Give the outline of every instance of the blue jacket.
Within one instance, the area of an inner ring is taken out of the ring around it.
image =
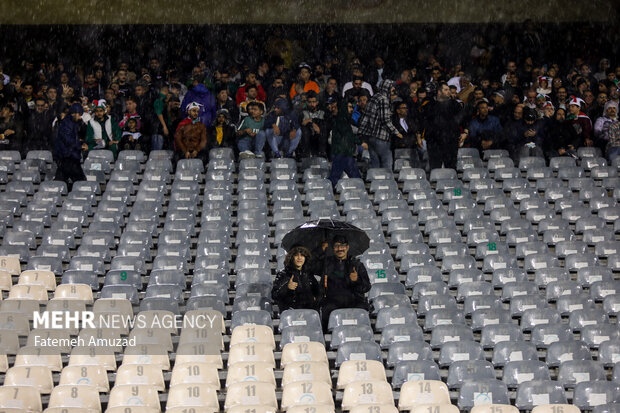
[[[200,121],[207,127],[211,126],[215,118],[216,108],[216,103],[215,98],[212,93],[208,90],[204,84],[198,84],[186,94],[181,105],[182,115],[183,119],[188,116],[186,108],[190,103],[195,102],[203,106],[200,108],[199,117]]]
[[[82,142],[80,141],[79,134],[81,124],[81,120],[75,123],[71,115],[67,115],[58,125],[57,133],[54,146],[55,154],[59,159],[66,158],[81,160],[81,150]]]

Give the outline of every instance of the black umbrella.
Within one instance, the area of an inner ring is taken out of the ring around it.
[[[336,221],[328,219],[322,219],[315,221],[307,222],[295,228],[285,235],[282,241],[282,247],[288,251],[295,246],[303,246],[307,248],[311,251],[320,246],[325,239],[331,244],[334,237],[338,235],[345,236],[350,247],[349,256],[356,256],[362,254],[369,246],[369,238],[364,231],[350,224],[340,221]]]

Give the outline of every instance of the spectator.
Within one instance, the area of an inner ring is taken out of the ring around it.
[[[174,164],[181,159],[200,159],[206,166],[208,158],[208,153],[206,150],[207,141],[206,128],[199,118],[201,108],[198,102],[192,102],[185,108],[188,114],[187,118],[180,122],[175,134],[175,157]]]
[[[467,142],[472,147],[478,148],[480,151],[490,149],[497,149],[502,147],[502,128],[498,117],[489,114],[489,108],[486,99],[478,101],[476,108],[476,115],[469,125],[469,135],[465,142]]]
[[[318,272],[321,276],[322,296],[320,307],[323,329],[326,331],[331,311],[341,308],[360,308],[368,310],[369,308],[365,293],[369,291],[371,287],[367,271],[363,264],[356,258],[349,256],[349,247],[347,238],[341,235],[333,237],[333,255],[318,256]]]
[[[239,87],[236,93],[236,104],[238,105],[242,102],[246,100],[246,91],[247,87],[251,85],[256,86],[257,91],[257,95],[256,97],[259,101],[264,102],[266,101],[266,94],[262,86],[258,83],[255,71],[248,71],[245,77],[245,83]]]
[[[393,80],[384,80],[381,84],[378,91],[370,100],[366,108],[366,112],[361,121],[358,132],[363,141],[367,142],[370,150],[370,168],[377,168],[379,167],[386,168],[392,171],[393,167],[393,160],[391,146],[391,138],[394,134],[397,138],[402,139],[403,135],[399,133],[392,123],[392,117],[391,102],[396,97],[395,84]]]
[[[314,275],[309,270],[311,255],[305,247],[295,246],[287,254],[284,260],[284,269],[278,272],[273,283],[272,292],[272,296],[278,305],[280,313],[288,309],[318,309],[318,304],[321,298],[321,293],[319,285]]]
[[[95,116],[90,119],[86,122],[87,126],[85,140],[88,150],[99,149],[107,149],[113,152],[115,159],[118,153],[118,146],[122,133],[118,125],[114,123],[109,115],[107,115],[107,103],[102,99],[94,102],[95,107],[94,112]]]
[[[203,83],[197,85],[186,94],[181,104],[182,112],[182,116],[187,116],[189,115],[185,109],[191,106],[195,101],[199,106],[199,119],[203,124],[206,127],[212,124],[215,117],[216,107],[215,99],[211,93]]]
[[[258,134],[257,141],[266,142],[270,145],[274,157],[277,158],[284,156],[288,158],[292,157],[301,140],[301,129],[296,114],[290,108],[286,99],[280,99],[275,102],[273,111],[266,117],[263,128]]]
[[[537,156],[541,157],[544,156],[544,150],[543,146],[545,142],[544,129],[544,122],[538,120],[535,110],[528,108],[524,108],[524,113],[523,122],[518,125],[516,134],[517,140],[515,146],[515,150],[514,154],[516,164],[523,157]]]
[[[220,109],[216,114],[216,118],[214,124],[207,129],[207,138],[208,150],[215,148],[228,147],[234,148],[236,132],[235,126],[231,124],[229,112],[225,109]]]
[[[338,86],[336,78],[332,77],[329,77],[325,89],[319,93],[319,101],[320,107],[324,108],[327,106],[327,102],[330,97],[335,97],[333,98],[339,99],[340,96],[338,92]]]
[[[325,121],[326,115],[324,111],[319,108],[318,94],[312,90],[307,92],[306,109],[301,112],[300,119],[302,134],[302,139],[300,147],[300,156],[304,157],[309,156],[317,156],[327,158],[327,142],[329,131]]]
[[[130,118],[125,125],[118,147],[122,150],[143,150],[141,143],[144,139],[138,128],[138,123],[136,118]]]
[[[581,111],[582,106],[585,102],[580,98],[572,96],[568,103],[568,114],[567,119],[575,129],[579,137],[580,141],[579,146],[593,146],[592,135],[592,123],[589,117]]]
[[[310,79],[311,73],[311,67],[306,63],[301,63],[299,66],[299,70],[298,81],[291,86],[290,93],[290,98],[293,99],[298,94],[296,86],[299,85],[303,86],[303,92],[314,91],[317,95],[320,91],[319,87],[317,83]]]
[[[229,95],[228,89],[224,86],[219,86],[216,90],[216,113],[222,110],[226,110],[231,121],[235,123],[239,121],[239,111],[233,99]]]
[[[395,113],[393,117],[393,124],[403,137],[402,139],[393,139],[392,143],[395,150],[399,149],[407,152],[408,154],[407,158],[413,167],[418,168],[422,166],[422,157],[423,143],[418,125],[413,118],[409,116],[409,109],[406,102],[399,101],[395,105]]]
[[[353,133],[350,119],[353,112],[353,106],[351,102],[342,105],[339,108],[337,99],[332,96],[328,102],[328,107],[333,120],[331,131],[331,149],[332,165],[329,178],[334,188],[344,172],[351,178],[362,178],[355,159],[360,147],[368,151],[368,145],[360,141],[357,135]]]
[[[164,141],[170,138],[170,134],[166,119],[166,103],[169,96],[169,90],[167,86],[161,86],[159,90],[159,94],[153,105],[153,109],[154,113],[157,118],[156,125],[154,129],[155,132],[151,139],[151,150],[161,150],[164,146]],[[151,63],[156,60],[158,66],[159,64],[157,59],[151,59]]]
[[[88,146],[81,140],[79,135],[82,122],[83,108],[79,103],[74,103],[69,109],[68,114],[60,122],[58,128],[54,146],[54,155],[57,166],[56,177],[53,179],[66,182],[70,192],[74,182],[86,179],[80,163],[82,156],[82,150],[87,150]]]
[[[15,112],[12,104],[6,104],[0,111],[0,150],[11,150],[22,151],[23,139],[24,132],[23,123],[20,117]]]
[[[607,134],[608,140],[606,153],[610,163],[613,163],[615,159],[620,156],[620,121],[616,120],[610,125]]]
[[[264,158],[263,150],[266,139],[264,133],[261,133],[264,126],[264,107],[258,102],[252,102],[247,105],[248,116],[243,119],[238,128],[236,133],[238,138],[237,145],[241,158],[254,158],[252,157]]]
[[[579,144],[579,139],[575,130],[566,119],[566,110],[563,108],[558,108],[551,123],[550,127],[547,128],[547,138],[544,144],[546,156],[550,159],[550,158],[558,156],[572,156],[577,159],[576,148]]]
[[[32,150],[49,150],[52,139],[52,123],[54,119],[54,114],[51,109],[46,108],[46,103],[44,98],[40,97],[35,99],[35,110],[31,112],[28,118],[26,126],[26,140],[24,144],[24,151],[26,152]]]
[[[425,122],[423,125],[429,160],[430,169],[441,168],[443,163],[444,168],[456,168],[457,153],[460,142],[466,138],[466,133],[459,135],[460,131],[459,127],[461,114],[461,107],[455,100],[450,97],[450,90],[447,84],[443,83],[439,86],[436,100],[428,104],[427,108],[424,112]]]
[[[618,121],[618,103],[614,101],[608,101],[604,107],[604,115],[598,118],[594,126],[594,135],[596,146],[606,148],[609,141],[609,137],[607,136],[609,132],[609,128],[613,122]]]

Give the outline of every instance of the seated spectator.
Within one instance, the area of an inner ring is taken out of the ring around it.
[[[278,272],[273,283],[272,292],[272,297],[278,305],[280,313],[288,309],[318,309],[318,304],[321,298],[321,294],[320,287],[313,273],[309,272],[311,254],[305,247],[295,246],[287,254],[284,260],[284,269]]]
[[[616,157],[620,157],[620,121],[616,120],[609,126],[607,134],[608,140],[606,151],[609,162],[612,163]]]
[[[206,166],[208,159],[208,153],[206,149],[207,142],[206,127],[200,120],[199,116],[200,110],[200,104],[193,102],[187,106],[186,110],[188,114],[187,118],[180,122],[175,134],[175,155],[174,164],[181,159],[193,159],[197,158],[202,160]]]
[[[255,102],[263,105],[265,104],[257,99],[258,90],[255,85],[248,85],[246,88],[246,96],[245,100],[238,105],[239,109],[238,112],[239,112],[240,120],[244,120],[242,119],[249,115],[248,114],[247,109],[247,105],[251,102]]]
[[[292,157],[301,140],[301,129],[298,122],[297,115],[290,108],[289,104],[286,99],[280,99],[275,102],[273,111],[266,117],[263,128],[258,134],[258,140],[269,144],[273,153],[274,158],[281,158],[283,155],[288,158]]]
[[[261,133],[264,126],[264,107],[258,102],[252,102],[247,105],[248,115],[242,121],[237,129],[236,133],[238,138],[237,147],[241,158],[251,158],[256,157],[261,158],[265,156],[263,150],[265,142],[265,135]]]
[[[6,104],[0,111],[0,150],[11,150],[22,151],[24,129],[22,120],[15,112],[12,104]]]
[[[618,121],[618,103],[615,101],[607,101],[604,107],[604,114],[596,120],[594,127],[594,135],[595,141],[597,146],[604,148],[606,147],[609,141],[608,132],[609,134],[609,128],[613,122]]]
[[[566,110],[563,108],[558,108],[547,129],[547,138],[545,141],[545,153],[548,159],[558,156],[570,156],[577,158],[576,150],[579,144],[579,138],[575,130],[570,123],[566,121]]]
[[[216,118],[214,124],[207,128],[207,139],[208,149],[226,147],[234,147],[236,132],[235,126],[231,124],[229,112],[225,109],[220,109],[216,114]]]
[[[327,142],[329,131],[326,122],[326,112],[319,108],[318,94],[313,91],[308,91],[306,98],[306,109],[302,111],[301,116],[302,141],[300,147],[300,156],[304,157],[309,156],[317,156],[327,158]]]
[[[327,106],[327,102],[330,97],[333,97],[339,100],[340,96],[338,90],[338,85],[337,81],[334,77],[330,77],[327,81],[326,88],[319,93],[319,100],[320,106],[324,108]]]
[[[369,291],[371,286],[366,268],[357,258],[349,256],[349,245],[346,237],[340,235],[333,237],[333,255],[320,255],[317,259],[316,269],[321,276],[322,298],[320,309],[323,327],[326,331],[331,311],[341,308],[360,308],[368,310],[369,306],[365,294]]]
[[[231,121],[235,123],[239,122],[239,111],[234,101],[230,96],[227,87],[224,85],[220,85],[216,90],[216,111],[218,112],[221,110],[226,110]]]
[[[468,130],[469,130],[468,140],[464,141],[472,147],[478,148],[480,151],[490,149],[499,149],[502,145],[502,128],[498,117],[489,114],[488,102],[484,99],[478,102],[476,106],[477,113],[470,123]]]
[[[572,96],[568,103],[568,114],[567,119],[571,125],[575,128],[581,142],[580,142],[579,146],[593,146],[592,133],[592,123],[590,119],[586,114],[582,112],[582,105],[584,105],[584,101],[582,99]]]
[[[537,119],[535,110],[528,108],[524,108],[524,118],[521,124],[517,126],[517,141],[515,147],[515,163],[518,163],[519,159],[523,157],[536,156],[540,157],[544,156],[543,145],[545,141],[544,130],[544,122]]]
[[[294,99],[299,92],[296,86],[301,85],[303,86],[303,92],[313,91],[317,94],[321,92],[317,83],[310,79],[311,75],[311,67],[307,63],[303,62],[299,66],[299,70],[298,81],[294,83],[291,87],[290,92],[290,98]]]
[[[183,109],[190,107],[192,103],[197,103],[199,106],[199,120],[204,124],[205,128],[209,125],[211,125],[215,117],[216,107],[215,99],[211,93],[203,83],[197,85],[186,94],[181,104],[182,114],[187,117],[188,113]]]
[[[246,100],[247,87],[251,85],[256,86],[257,92],[256,98],[261,102],[265,102],[266,98],[266,94],[262,86],[258,83],[255,71],[248,71],[245,77],[245,83],[239,87],[236,93],[236,103],[238,106],[242,102]]]
[[[86,137],[85,141],[89,150],[98,149],[107,149],[113,152],[115,159],[118,153],[118,149],[117,144],[119,143],[122,133],[118,125],[113,122],[110,116],[106,114],[107,106],[106,101],[102,99],[95,102],[94,116],[88,120],[87,124]]]

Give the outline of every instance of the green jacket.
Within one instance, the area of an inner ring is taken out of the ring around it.
[[[339,107],[338,113],[333,122],[332,131],[332,137],[331,150],[332,156],[338,155],[355,156],[357,152],[357,147],[361,142],[357,135],[352,130],[349,117],[347,110],[348,106],[347,102],[342,102]]]

